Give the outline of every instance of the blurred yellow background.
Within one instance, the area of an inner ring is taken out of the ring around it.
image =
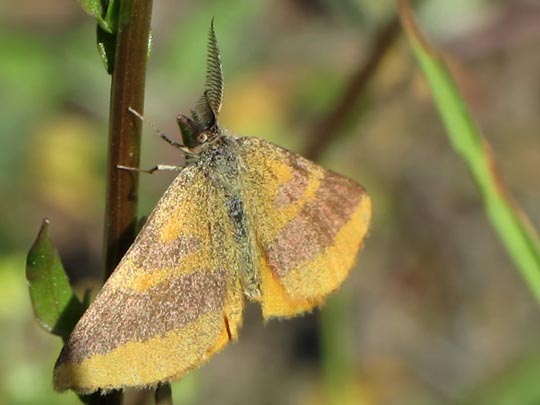
[[[451,149],[430,98],[429,92],[403,37],[388,52],[339,134],[320,160],[323,165],[357,180],[370,191],[375,209],[372,230],[355,270],[334,299],[346,318],[342,344],[353,379],[349,389],[358,404],[540,403],[539,309],[488,222],[477,192],[462,162]],[[44,216],[51,220],[50,232],[77,291],[99,283],[101,268],[109,81],[95,47],[95,25],[75,1],[55,0],[44,2],[22,0],[0,4],[0,375],[0,404],[79,403],[74,393],[56,394],[51,387],[52,368],[61,346],[61,340],[39,329],[33,320],[24,273],[25,257]],[[362,0],[192,1],[155,1],[153,14],[153,48],[148,67],[145,115],[173,138],[178,134],[175,117],[188,111],[201,95],[205,71],[206,35],[213,15],[225,73],[225,97],[220,123],[238,134],[259,136],[301,153],[310,141],[310,128],[329,112],[345,91],[350,77],[364,62],[377,32],[395,13],[395,2]],[[540,167],[540,3],[533,0],[425,0],[418,12],[419,24],[445,56],[467,102],[492,145],[507,183],[536,226],[540,223],[540,188],[536,177]],[[321,342],[317,332],[322,318],[317,314],[289,321],[262,323],[257,307],[249,306],[239,342],[230,346],[194,375],[172,386],[176,403],[215,404],[322,404]],[[143,139],[142,167],[179,162],[179,154],[146,128]],[[175,174],[161,173],[141,177],[140,215],[147,215]]]

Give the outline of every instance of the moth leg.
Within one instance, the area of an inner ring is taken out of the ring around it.
[[[192,153],[186,146],[179,142],[171,139],[163,132],[154,125],[150,120],[146,119],[139,113],[131,107],[128,107],[128,111],[139,119],[147,124],[164,140],[171,145],[183,151],[187,155],[191,155]]]
[[[117,165],[117,168],[123,170],[139,172],[151,174],[155,172],[156,171],[181,171],[184,167],[180,166],[170,165],[163,165],[159,164],[149,169],[144,169],[126,166],[121,165]]]
[[[229,340],[233,340],[233,336],[231,332],[229,321],[229,320],[225,314],[224,319],[225,327],[228,337]]]

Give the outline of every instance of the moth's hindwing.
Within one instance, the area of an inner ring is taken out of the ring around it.
[[[355,263],[355,259],[367,233],[371,215],[371,201],[364,189],[353,181],[330,171],[298,155],[260,139],[239,137],[241,155],[246,168],[242,178],[244,195],[255,233],[258,247],[262,285],[261,303],[264,317],[289,317],[309,310],[322,303],[327,295],[339,287]]]
[[[148,387],[176,378],[197,367],[232,339],[237,339],[237,330],[241,323],[243,302],[239,278],[234,269],[234,251],[230,221],[226,215],[224,198],[196,167],[188,167],[181,172],[162,197],[132,246],[77,325],[65,345],[55,366],[54,379],[55,389],[62,390],[70,388],[82,393],[128,387]]]

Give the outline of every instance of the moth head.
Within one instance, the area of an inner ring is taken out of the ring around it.
[[[217,113],[213,110],[208,98],[208,91],[205,91],[204,96],[205,105],[199,104],[197,109],[191,111],[191,117],[181,114],[177,118],[177,122],[179,126],[184,145],[191,149],[197,148],[201,145],[214,140],[220,135],[220,129],[217,120]]]
[[[177,122],[180,129],[184,145],[191,149],[196,148],[204,144],[215,140],[221,134],[218,123],[218,115],[222,105],[224,84],[223,86],[223,72],[220,55],[212,19],[209,32],[205,90],[202,96],[199,100],[194,110],[191,111],[191,117],[182,114],[177,117]]]

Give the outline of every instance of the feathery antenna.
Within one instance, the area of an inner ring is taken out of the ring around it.
[[[213,111],[217,114],[220,112],[223,99],[224,88],[223,71],[220,53],[214,28],[214,19],[212,18],[209,32],[208,45],[207,67],[205,88],[209,93],[209,101],[211,104]]]
[[[214,19],[212,18],[209,31],[207,50],[208,51],[207,58],[205,89],[204,93],[199,100],[197,104],[195,117],[199,118],[203,125],[212,125],[217,118],[222,106],[224,88],[223,71],[219,49],[214,28]]]
[[[195,108],[191,112],[191,117],[182,114],[177,117],[177,121],[181,131],[184,144],[189,148],[193,148],[206,141],[198,138],[199,134],[209,130],[214,134],[209,138],[211,139],[219,135],[218,116],[222,104],[224,88],[223,71],[220,54],[214,28],[214,19],[212,18],[210,26],[207,48],[208,51],[206,72],[205,89],[203,94],[197,103]]]

